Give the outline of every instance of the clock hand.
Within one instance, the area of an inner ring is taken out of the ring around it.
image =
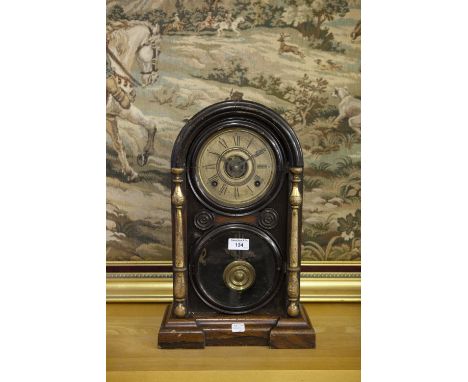
[[[219,159],[220,160],[224,162],[228,159],[227,158],[220,154],[215,152],[209,151],[208,152],[210,153],[217,156]]]
[[[245,163],[256,157],[257,157],[263,154],[266,150],[265,148],[258,150],[247,159],[244,159],[244,161]]]

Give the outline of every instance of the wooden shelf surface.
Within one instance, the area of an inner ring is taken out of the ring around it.
[[[317,337],[317,348],[308,350],[282,350],[263,347],[208,347],[202,350],[163,350],[157,348],[157,335],[166,304],[107,303],[107,381],[184,381],[188,382],[233,381],[267,381],[271,382],[282,381],[338,381],[343,382],[360,380],[360,303],[310,303],[304,304],[315,329]]]

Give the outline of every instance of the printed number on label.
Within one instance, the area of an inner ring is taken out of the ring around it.
[[[239,238],[229,238],[228,241],[228,250],[249,250],[249,239]]]

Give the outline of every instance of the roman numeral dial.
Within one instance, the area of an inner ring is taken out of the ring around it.
[[[277,169],[277,160],[272,146],[263,136],[252,130],[245,128],[227,128],[214,133],[203,142],[196,156],[195,169],[196,183],[201,192],[201,195],[221,206],[232,207],[245,207],[253,204],[265,197],[273,185]]]

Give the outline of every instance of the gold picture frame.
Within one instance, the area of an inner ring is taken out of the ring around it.
[[[173,285],[172,272],[166,269],[172,267],[172,261],[110,261],[106,263],[108,268],[106,283],[106,299],[108,303],[121,302],[171,302],[173,294],[172,289]],[[318,262],[302,261],[300,300],[304,302],[361,302],[361,281],[360,262]],[[132,269],[131,271],[116,271],[114,267],[124,267]],[[162,269],[154,271],[156,267]],[[312,267],[313,271],[306,270]]]

